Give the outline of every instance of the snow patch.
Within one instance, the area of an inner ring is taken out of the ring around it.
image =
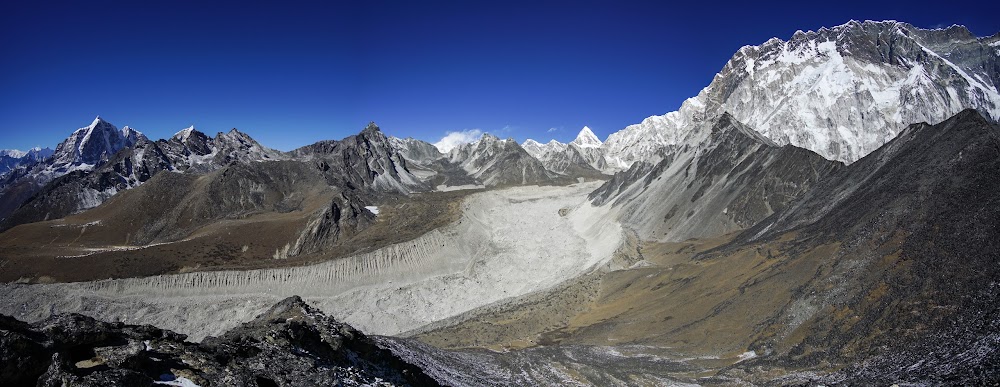
[[[185,387],[202,387],[189,379],[182,377],[177,377],[173,380],[159,381],[154,381],[154,384],[174,386]],[[172,375],[163,375],[168,377],[172,377]]]
[[[378,215],[379,214],[379,210],[377,206],[365,206],[364,208],[370,212],[374,215]]]

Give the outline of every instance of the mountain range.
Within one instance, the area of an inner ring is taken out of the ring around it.
[[[896,21],[852,22],[741,48],[703,90],[675,111],[624,128],[602,141],[586,126],[571,143],[505,140],[489,133],[444,153],[426,141],[386,136],[374,122],[344,139],[322,141],[287,152],[270,149],[236,129],[210,137],[190,126],[167,139],[152,140],[128,126],[120,129],[99,117],[50,151],[0,152],[0,230],[0,312],[36,321],[31,325],[0,317],[0,330],[46,355],[113,359],[151,334],[132,325],[107,326],[71,315],[46,319],[56,312],[82,312],[163,324],[208,338],[200,345],[185,344],[172,333],[162,333],[157,345],[170,345],[172,359],[212,351],[217,361],[175,366],[199,380],[227,373],[249,381],[254,371],[273,382],[277,374],[218,360],[278,358],[277,369],[300,370],[300,360],[348,364],[322,346],[322,356],[293,345],[321,342],[339,330],[337,343],[362,341],[351,361],[384,361],[407,371],[392,378],[449,384],[582,384],[615,385],[681,383],[736,384],[990,384],[1000,380],[1000,323],[998,177],[1000,149],[1000,34],[980,39],[961,26],[926,30]],[[62,326],[68,318],[118,339],[67,352],[49,326]],[[237,330],[238,318],[294,291],[345,323],[398,337],[371,341],[292,297]],[[111,375],[56,360],[29,364],[37,375]],[[147,372],[146,367],[116,362],[113,373]]]

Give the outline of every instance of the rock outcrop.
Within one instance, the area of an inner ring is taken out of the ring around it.
[[[75,386],[148,386],[156,382],[177,385],[271,386],[396,385],[437,385],[436,381],[424,374],[422,370],[402,360],[388,350],[381,348],[370,338],[350,326],[336,321],[294,296],[283,300],[255,319],[216,337],[211,337],[198,344],[185,341],[186,336],[152,326],[102,322],[79,314],[56,315],[34,324],[24,323],[10,317],[0,315],[0,385]]]

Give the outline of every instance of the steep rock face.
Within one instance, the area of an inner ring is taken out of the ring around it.
[[[474,143],[464,144],[452,149],[448,155],[449,161],[459,165],[470,175],[486,186],[496,186],[538,184],[551,182],[552,177],[539,160],[530,155],[512,139],[502,140],[497,137],[487,133]]]
[[[119,130],[113,125],[98,117],[89,126],[78,129],[58,146],[51,156],[44,157],[42,161],[23,165],[3,175],[0,181],[0,219],[4,219],[50,182],[60,177],[75,171],[88,172],[112,159],[122,149],[128,148],[141,141],[149,141],[142,134],[128,127]],[[44,151],[24,156],[43,157]]]
[[[185,171],[193,167],[198,168],[194,170],[209,170],[214,169],[213,157],[217,154],[217,149],[214,140],[203,133],[197,130],[192,126],[177,133],[169,139],[157,141],[157,145],[170,160],[174,170]]]
[[[213,140],[214,156],[213,162],[217,165],[226,165],[233,162],[249,163],[250,162],[287,159],[283,153],[263,146],[248,135],[234,128],[225,133],[219,132]],[[197,147],[196,140],[189,137],[187,142]]]
[[[709,261],[718,255],[742,251],[766,255],[776,264],[759,278],[773,278],[795,285],[791,301],[766,326],[757,328],[762,334],[750,348],[761,353],[772,350],[780,361],[797,366],[814,365],[831,358],[852,365],[835,379],[855,380],[859,384],[883,384],[887,381],[917,381],[930,384],[989,384],[997,375],[997,329],[1000,325],[1000,312],[995,301],[1000,295],[996,280],[1000,274],[1000,222],[1000,200],[995,193],[1000,187],[996,172],[1000,165],[1000,128],[972,110],[966,110],[940,124],[914,124],[883,147],[854,163],[830,174],[795,203],[738,236],[732,243],[702,258]],[[810,275],[789,275],[794,267]]]
[[[74,170],[88,170],[105,162],[120,150],[131,146],[141,139],[146,139],[142,134],[126,126],[122,130],[118,130],[114,125],[98,117],[88,126],[77,130],[68,138],[57,146],[54,152],[52,164],[50,168],[56,171],[65,173]]]
[[[184,335],[154,327],[102,322],[78,314],[58,315],[31,325],[0,315],[0,356],[4,361],[0,373],[0,383],[7,385],[70,385],[93,386],[120,385],[150,385],[155,382],[190,383],[199,385],[262,386],[397,385],[438,385],[435,381],[388,350],[380,348],[372,339],[348,325],[338,322],[306,304],[297,296],[283,300],[255,319],[216,338],[208,338],[201,344],[186,342]]]
[[[139,188],[117,196],[106,206],[110,208],[141,208],[142,211],[112,211],[103,216],[102,223],[120,229],[126,229],[132,224],[130,243],[137,245],[181,240],[199,229],[223,222],[249,219],[262,214],[280,214],[303,212],[325,221],[326,232],[318,232],[314,229],[298,230],[286,230],[286,233],[305,233],[309,238],[288,236],[284,242],[277,233],[261,239],[275,239],[274,243],[295,245],[295,240],[302,239],[294,251],[283,251],[281,258],[310,251],[310,247],[335,242],[343,232],[361,227],[373,218],[356,199],[341,195],[336,188],[326,185],[326,177],[316,166],[294,161],[275,161],[250,164],[234,164],[205,175],[193,176],[169,173],[151,180]]]
[[[406,160],[402,154],[394,148],[391,142],[373,122],[357,135],[350,136],[338,141],[324,141],[292,151],[293,156],[301,160],[311,160],[316,163],[324,170],[340,171],[340,175],[331,184],[350,189],[365,189],[373,193],[392,192],[406,194],[428,189],[424,183],[409,171]]]
[[[406,159],[414,163],[424,165],[445,157],[433,144],[423,141],[411,138],[402,139],[394,137],[389,137],[390,145],[401,155]]]
[[[48,183],[0,223],[0,230],[4,230],[19,224],[59,218],[87,209],[95,207],[119,192],[133,188],[148,180],[161,171],[174,169],[171,161],[156,143],[143,138],[129,148],[123,149],[102,165],[91,171],[78,170],[62,176]]]
[[[118,193],[138,186],[162,171],[193,172],[209,172],[234,162],[246,163],[287,158],[279,152],[263,147],[247,135],[235,130],[228,133],[221,133],[213,140],[191,127],[183,130],[168,140],[151,141],[126,126],[126,131],[139,140],[120,150],[99,165],[93,166],[86,164],[43,185],[0,222],[0,231],[20,224],[58,218],[97,206]],[[38,170],[30,172],[17,183],[24,185],[36,184],[51,175],[41,168],[50,169],[59,164],[39,165]],[[94,130],[107,129],[109,124],[95,121]],[[74,140],[81,135],[79,130],[70,140]],[[72,142],[68,139],[64,144]]]
[[[666,241],[682,241],[690,238],[715,236],[750,227],[793,201],[841,163],[826,160],[812,152],[791,146],[779,146],[737,121],[728,114],[723,114],[715,120],[704,122],[695,129],[703,140],[696,146],[684,146],[651,167],[640,165],[620,174],[590,195],[596,204],[611,203],[619,208],[623,223],[635,228],[643,239]]]
[[[977,181],[989,182],[993,180],[986,171],[996,160],[1000,135],[996,126],[976,111],[968,109],[936,125],[924,123],[914,124],[904,130],[899,136],[864,158],[833,174],[818,184],[793,205],[741,235],[748,241],[763,239],[798,228],[827,235],[832,235],[865,222],[865,217],[920,217],[930,215],[933,210],[909,211],[921,208],[919,203],[941,199],[961,193],[943,186],[943,181],[951,183],[950,187],[962,187]],[[883,209],[879,214],[872,214],[871,208]],[[907,228],[905,223],[900,223],[898,227]],[[935,205],[948,204],[934,201]],[[961,211],[973,211],[970,207]],[[938,194],[930,195],[936,189]]]
[[[924,30],[899,22],[852,22],[843,25],[807,32],[798,32],[787,41],[772,39],[759,46],[747,46],[740,49],[700,94],[684,102],[679,110],[662,116],[654,116],[611,135],[603,146],[612,164],[624,169],[636,160],[649,160],[653,152],[665,146],[682,145],[694,122],[726,111],[779,145],[790,144],[811,150],[829,159],[852,163],[890,140],[910,122],[938,122],[966,108],[975,108],[994,119],[1000,118],[1000,66],[994,38],[975,38],[963,27],[954,26],[943,30]]]

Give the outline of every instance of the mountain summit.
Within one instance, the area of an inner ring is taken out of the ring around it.
[[[96,165],[102,164],[120,150],[133,145],[140,139],[146,138],[141,133],[127,126],[121,130],[110,123],[97,116],[89,126],[79,128],[69,137],[58,145],[54,153],[54,166],[56,170],[64,171],[79,169],[91,169]]]
[[[811,150],[829,159],[852,163],[893,138],[908,124],[916,122],[939,122],[966,108],[974,108],[994,119],[1000,118],[1000,54],[996,48],[996,37],[976,38],[963,27],[927,30],[896,21],[853,21],[836,27],[796,33],[787,41],[774,38],[758,46],[745,46],[735,54],[704,90],[683,103],[679,110],[662,116],[653,116],[609,136],[604,146],[609,156],[620,169],[636,161],[654,159],[656,150],[665,146],[686,144],[684,140],[693,123],[728,111],[739,121],[758,131],[779,145],[790,144]]]
[[[581,130],[578,135],[571,143],[582,148],[598,148],[603,144],[600,140],[592,131],[589,127],[585,126]]]

